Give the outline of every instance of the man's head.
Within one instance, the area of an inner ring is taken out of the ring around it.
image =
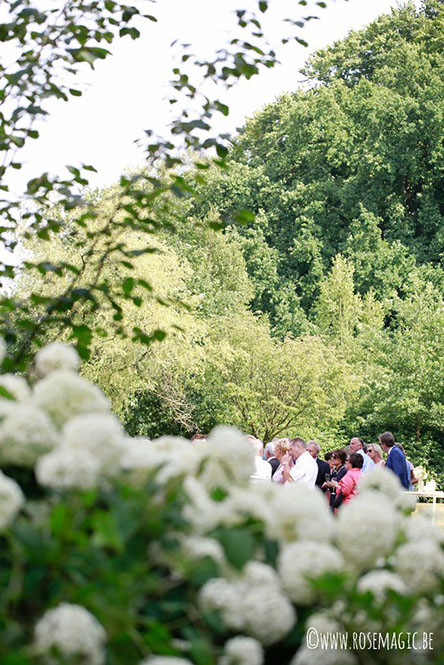
[[[381,446],[385,452],[389,451],[395,444],[395,439],[392,433],[388,431],[378,435],[378,439]]]
[[[306,444],[303,439],[299,437],[294,437],[290,442],[290,448],[289,450],[290,454],[294,460],[298,459],[306,450]]]
[[[269,459],[275,455],[275,444],[274,442],[270,442],[266,444],[265,449],[265,459]]]
[[[247,437],[250,441],[252,445],[254,453],[258,456],[262,456],[263,454],[263,442],[253,436],[249,435]]]
[[[320,452],[320,446],[316,441],[312,440],[306,444],[306,449],[315,460],[318,456]]]
[[[364,445],[365,447],[364,441],[359,437],[353,437],[350,441],[349,447],[350,453],[355,453],[359,451],[360,450],[364,450]]]

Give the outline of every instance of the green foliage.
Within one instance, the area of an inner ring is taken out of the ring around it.
[[[24,370],[36,346],[42,345],[45,336],[73,332],[77,349],[83,358],[89,358],[91,341],[98,334],[121,335],[124,310],[120,303],[131,297],[135,285],[143,288],[132,300],[140,306],[144,299],[144,289],[151,293],[151,284],[140,280],[135,284],[126,276],[123,282],[105,280],[102,275],[102,265],[109,263],[131,270],[134,256],[151,249],[149,236],[155,229],[171,227],[175,201],[190,197],[195,191],[195,172],[189,169],[189,159],[180,155],[192,148],[201,183],[209,158],[220,168],[225,168],[229,136],[212,131],[211,125],[215,114],[228,115],[229,109],[218,95],[241,79],[248,79],[278,62],[277,54],[268,43],[257,12],[238,9],[233,16],[235,25],[231,41],[206,60],[192,53],[188,43],[179,46],[170,84],[169,101],[176,111],[169,138],[161,139],[147,129],[142,144],[147,156],[147,171],[133,176],[121,175],[119,196],[98,227],[95,223],[97,214],[93,200],[82,191],[88,184],[88,172],[96,170],[90,165],[66,165],[66,175],[38,174],[28,182],[26,192],[27,206],[23,208],[23,197],[16,198],[9,190],[8,172],[22,167],[20,151],[29,141],[39,137],[35,124],[46,116],[51,102],[81,95],[83,90],[74,80],[86,64],[93,68],[96,61],[106,59],[110,54],[108,47],[117,38],[139,39],[143,20],[156,22],[156,17],[144,11],[152,8],[150,0],[138,0],[134,6],[110,0],[93,2],[65,1],[62,7],[37,9],[27,0],[5,0],[4,7],[5,22],[0,28],[0,41],[16,56],[10,66],[1,65],[0,103],[1,111],[0,149],[3,153],[0,188],[5,195],[0,204],[1,216],[0,239],[8,250],[14,250],[22,234],[41,243],[41,261],[27,264],[38,274],[60,277],[64,287],[50,297],[37,290],[29,293],[27,300],[17,301],[5,296],[0,302],[0,330],[11,349],[5,368]],[[62,240],[73,226],[85,231],[91,243],[80,267],[65,260],[55,263],[48,261],[44,248],[45,242]],[[111,326],[97,330],[90,328],[81,335],[75,320],[81,311],[94,315],[108,305],[114,310]],[[137,230],[143,239],[139,247],[129,248],[115,238],[126,229]],[[162,338],[164,330],[153,334],[136,326],[132,339],[146,346]],[[14,266],[2,261],[0,268],[0,279],[14,279],[18,273]],[[206,82],[216,83],[214,96],[206,96],[200,91]],[[241,207],[235,215],[238,220],[249,221],[253,214]],[[299,30],[312,16],[292,22],[294,30]],[[258,2],[259,15],[268,11],[268,2]],[[58,213],[52,214],[56,202]]]

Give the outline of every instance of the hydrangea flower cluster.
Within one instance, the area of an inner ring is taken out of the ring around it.
[[[102,665],[105,659],[104,646],[106,639],[105,631],[96,618],[83,607],[67,603],[63,603],[57,607],[46,612],[36,625],[35,630],[35,643],[37,651],[45,655],[47,662],[59,662],[58,657],[75,658],[86,665]],[[54,659],[50,658],[53,653]]]

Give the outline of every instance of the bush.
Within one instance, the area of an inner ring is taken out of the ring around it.
[[[444,655],[444,534],[419,517],[413,520],[396,480],[388,471],[377,469],[363,479],[360,495],[333,517],[321,493],[296,484],[284,488],[270,483],[249,485],[254,460],[250,442],[234,428],[216,427],[207,441],[195,444],[179,437],[162,437],[154,441],[128,436],[110,410],[109,403],[96,387],[76,375],[77,362],[58,344],[38,352],[35,365],[39,378],[31,390],[5,391],[0,401],[0,456],[3,472],[0,476],[0,660],[3,665],[20,665],[64,663],[86,665],[149,665],[240,665],[326,663],[407,663],[419,658],[417,650],[409,649],[406,633],[416,633],[416,645],[423,640],[422,633],[433,634],[433,649],[420,650],[421,663],[438,663]],[[325,650],[313,637],[327,632],[348,637],[350,648]],[[390,642],[381,651],[373,634],[389,635]],[[21,425],[14,414],[22,413]]]

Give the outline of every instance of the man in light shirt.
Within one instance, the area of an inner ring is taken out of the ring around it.
[[[296,437],[291,442],[289,453],[282,458],[283,472],[283,477],[286,482],[299,482],[304,484],[311,488],[314,488],[318,472],[318,467],[316,462],[307,450],[305,441],[302,438]],[[290,467],[290,455],[294,462],[294,466]]]
[[[363,457],[363,461],[362,474],[364,474],[375,467],[375,463],[373,461],[366,453],[364,447],[364,442],[361,438],[357,437],[353,437],[350,441],[349,450],[350,448],[350,453],[358,453]]]
[[[263,443],[249,434],[248,438],[252,444],[255,455],[254,462],[255,460],[255,471],[250,477],[250,483],[271,482],[272,468],[267,461],[262,458],[263,452]]]

